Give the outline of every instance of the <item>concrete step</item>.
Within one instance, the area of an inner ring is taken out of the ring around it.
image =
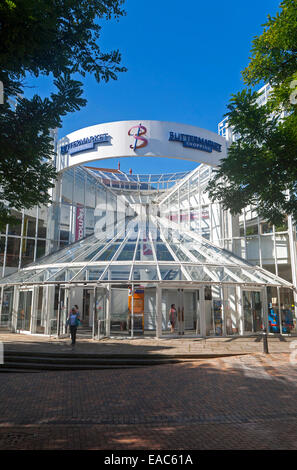
[[[158,354],[104,354],[80,354],[73,351],[57,353],[27,352],[5,351],[4,358],[4,364],[0,366],[0,372],[6,372],[16,370],[22,370],[26,371],[31,370],[89,370],[112,369],[118,369],[180,363],[197,361],[208,358],[232,356],[239,354],[201,354],[197,355],[189,354],[164,355]]]
[[[97,358],[71,357],[45,357],[33,356],[29,357],[13,356],[9,356],[4,358],[4,365],[13,363],[24,364],[31,363],[38,364],[61,365],[81,365],[86,366],[109,365],[113,366],[138,365],[149,365],[174,363],[179,362],[179,359],[169,358],[122,358],[103,358],[105,357]]]
[[[90,365],[68,364],[61,364],[39,363],[28,363],[10,362],[0,366],[0,373],[13,372],[19,372],[23,371],[27,372],[34,371],[32,372],[53,371],[64,371],[81,370],[79,371],[88,370],[96,370],[117,369],[121,369],[119,370],[141,367],[145,366],[145,364],[133,365],[110,365],[112,364],[104,365]],[[148,366],[152,364],[146,364]]]
[[[198,359],[235,356],[248,354],[250,353],[243,353],[239,352],[233,353],[188,353],[164,354],[154,353],[150,354],[146,353],[100,353],[89,353],[77,352],[75,349],[71,351],[71,346],[68,345],[69,351],[57,352],[47,352],[7,350],[4,351],[4,359],[8,359],[10,357],[24,358],[26,357],[30,358],[34,357],[51,358],[63,358],[100,359],[162,359],[166,360],[171,359]]]

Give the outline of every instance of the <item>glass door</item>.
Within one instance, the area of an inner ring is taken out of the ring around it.
[[[44,334],[45,332],[45,324],[46,318],[45,311],[44,307],[45,303],[44,297],[45,293],[45,288],[39,285],[38,289],[36,311],[36,323],[35,332],[38,334]]]
[[[32,304],[32,294],[33,294],[32,290],[21,290],[19,294],[18,316],[17,319],[17,329],[20,330],[26,331],[30,331],[31,324]]]
[[[184,334],[192,335],[196,335],[198,330],[199,332],[199,328],[197,325],[197,291],[189,291],[185,289],[184,292],[183,304],[184,308]],[[199,297],[199,291],[198,293],[198,299]]]
[[[243,290],[243,302],[244,324],[244,332],[249,333],[256,333],[261,331],[263,325],[262,318],[262,312],[261,291],[249,291]]]
[[[13,305],[14,289],[13,287],[3,288],[2,303],[2,309],[1,313],[0,326],[3,327],[7,327],[7,328],[11,326],[12,315]]]
[[[98,340],[103,338],[107,336],[107,329],[106,306],[106,289],[97,286],[94,290],[94,304],[93,327],[93,332],[92,336]]]

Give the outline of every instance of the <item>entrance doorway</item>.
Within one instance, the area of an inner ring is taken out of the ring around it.
[[[17,319],[17,330],[30,331],[31,326],[32,310],[32,301],[33,291],[31,290],[21,290],[19,296],[18,312]]]
[[[167,335],[172,334],[168,324],[169,320],[169,312],[172,305],[174,304],[176,309],[176,321],[174,334],[192,336],[200,335],[200,327],[201,323],[200,318],[199,291],[190,289],[176,289],[164,288],[162,291],[162,334]]]
[[[107,307],[108,291],[104,288],[100,287],[96,287],[93,292],[93,296],[94,301],[93,305],[93,309],[90,310],[91,314],[92,326],[92,337],[99,340],[109,335],[109,329],[107,323]]]
[[[244,324],[244,333],[256,333],[261,331],[263,324],[262,312],[261,291],[253,291],[243,290],[242,294],[243,302]]]
[[[83,289],[83,306],[82,311],[81,320],[84,326],[88,326],[90,325],[90,321],[91,301],[91,293],[90,289]]]

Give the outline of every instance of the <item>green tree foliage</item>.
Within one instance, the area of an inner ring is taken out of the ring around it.
[[[120,66],[121,57],[119,51],[103,52],[99,46],[101,27],[98,22],[120,17],[125,14],[122,8],[123,0],[0,0],[0,79],[4,86],[4,103],[0,105],[0,227],[13,220],[10,208],[20,209],[48,203],[50,199],[49,189],[53,186],[52,180],[57,176],[53,165],[54,151],[50,134],[51,130],[62,126],[62,116],[78,110],[86,104],[83,94],[83,84],[76,79],[80,74],[83,78],[87,73],[94,75],[97,82],[117,79],[118,73],[127,70]],[[25,81],[28,76],[51,76],[56,90],[43,100],[38,94],[29,99],[24,96]]]
[[[276,224],[281,224],[286,214],[292,214],[297,221],[297,102],[296,98],[297,80],[297,0],[284,0],[280,6],[280,10],[275,17],[269,17],[262,34],[253,40],[252,55],[248,66],[243,72],[243,78],[247,88],[231,97],[226,115],[229,124],[239,138],[229,148],[227,158],[223,159],[215,176],[208,187],[212,200],[218,200],[234,214],[238,213],[249,204],[257,206],[259,215]],[[256,101],[260,95],[251,88],[260,83],[270,83],[272,89],[267,104],[261,107]]]

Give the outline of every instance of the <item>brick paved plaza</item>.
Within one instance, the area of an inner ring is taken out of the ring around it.
[[[50,371],[10,373],[1,372],[0,377],[1,400],[0,405],[0,449],[102,449],[106,450],[183,449],[297,449],[297,365],[291,364],[288,343],[286,352],[276,352],[266,355],[258,351],[247,355],[193,360],[177,364],[170,364],[118,370],[111,369],[94,371]]]

